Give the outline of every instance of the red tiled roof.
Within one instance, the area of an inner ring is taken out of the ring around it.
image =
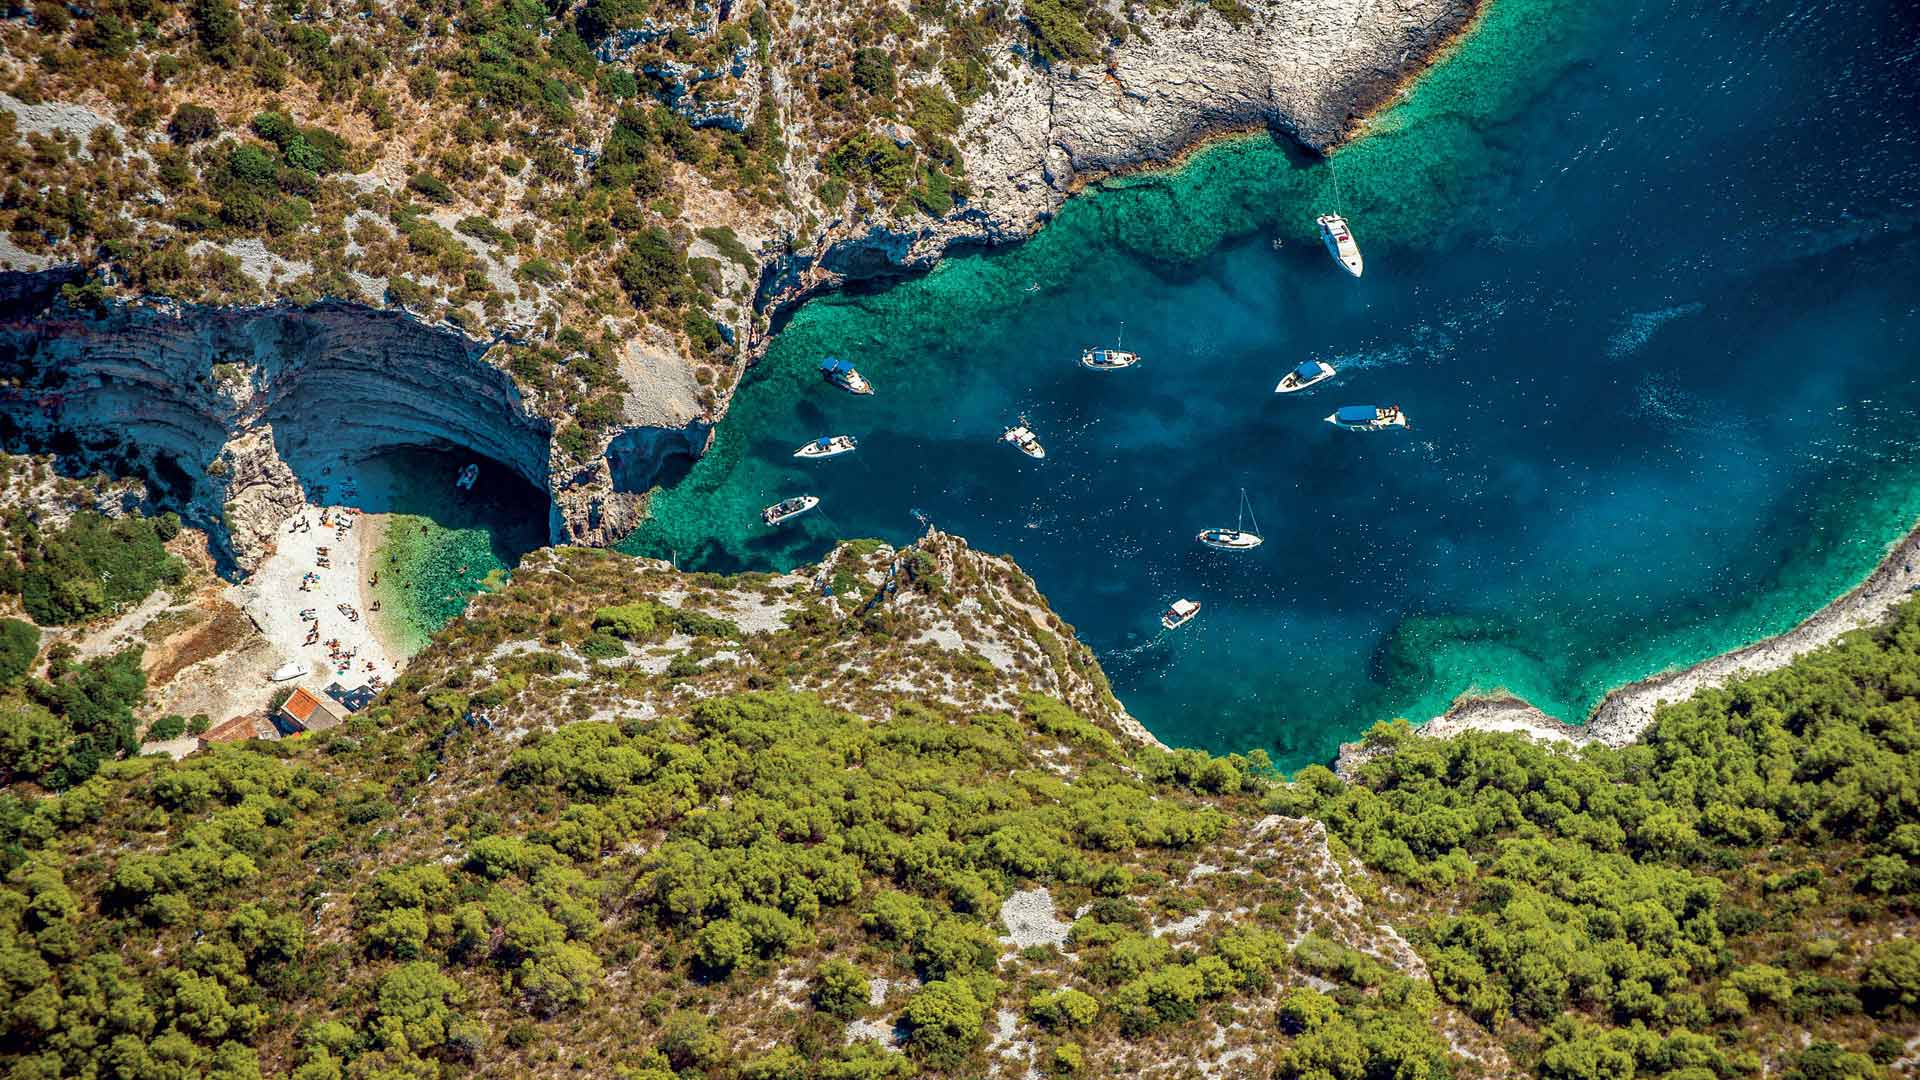
[[[304,726],[321,703],[319,698],[304,687],[295,689],[281,709]]]

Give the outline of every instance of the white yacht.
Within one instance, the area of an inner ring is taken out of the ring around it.
[[[1045,449],[1036,436],[1024,421],[1007,429],[1002,436],[1002,440],[1013,446],[1027,456],[1035,460],[1043,460],[1046,455]]]
[[[1254,531],[1244,530],[1245,519],[1252,512],[1245,491],[1241,489],[1240,516],[1233,529],[1215,528],[1201,531],[1195,538],[1200,544],[1219,550],[1240,551],[1251,550],[1258,547],[1264,542],[1258,531],[1257,517],[1254,522]]]
[[[777,525],[807,512],[816,507],[820,501],[818,497],[809,494],[787,499],[766,508],[762,512],[763,522],[769,526]]]
[[[1362,256],[1346,220],[1338,214],[1327,214],[1316,219],[1322,238],[1333,257],[1351,276],[1358,278],[1362,276],[1363,268]]]
[[[1201,604],[1183,598],[1175,601],[1161,616],[1161,624],[1165,630],[1175,630],[1189,622],[1197,615],[1201,608]]]
[[[1336,369],[1326,362],[1311,360],[1303,363],[1283,377],[1275,388],[1275,393],[1283,394],[1301,391],[1332,378],[1336,373]]]
[[[808,460],[829,458],[852,452],[857,449],[857,442],[852,435],[836,435],[817,439],[801,446],[792,454],[794,458]]]
[[[1325,418],[1327,422],[1348,430],[1373,431],[1408,427],[1408,419],[1398,405],[1378,406],[1343,406]]]

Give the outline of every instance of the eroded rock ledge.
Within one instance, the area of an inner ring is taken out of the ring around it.
[[[1020,69],[967,109],[957,141],[973,194],[945,217],[904,222],[856,217],[830,222],[815,242],[765,262],[757,306],[772,313],[771,327],[810,295],[857,281],[926,271],[950,251],[1015,242],[1032,234],[1079,188],[1102,177],[1171,163],[1211,136],[1270,129],[1319,154],[1352,136],[1361,123],[1438,57],[1476,18],[1481,0],[1279,0],[1265,4],[1255,0],[1237,25],[1213,8],[1176,8],[1150,19],[1102,64]],[[812,167],[801,161],[795,187],[811,187]],[[765,330],[749,340],[750,348],[765,349]]]
[[[3,293],[13,302],[0,310],[0,430],[10,449],[52,450],[79,459],[76,464],[145,479],[155,500],[205,527],[235,566],[249,572],[265,557],[280,526],[335,466],[401,447],[443,449],[483,456],[550,497],[549,536],[554,543],[610,544],[639,522],[641,492],[666,458],[702,452],[710,426],[696,417],[658,428],[628,425],[610,435],[626,451],[573,463],[553,445],[554,419],[527,400],[508,373],[486,361],[487,346],[450,329],[426,326],[402,312],[334,302],[235,309],[141,303],[88,312],[63,305],[51,294],[58,275],[12,275]]]

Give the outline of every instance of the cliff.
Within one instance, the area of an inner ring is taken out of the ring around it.
[[[806,296],[854,281],[925,271],[951,250],[1016,242],[1043,225],[1078,188],[1103,177],[1176,162],[1186,151],[1221,133],[1269,130],[1315,154],[1327,152],[1351,135],[1469,26],[1479,7],[1475,0],[1427,0],[1391,7],[1372,0],[1284,0],[1233,7],[1162,7],[1138,13],[1131,34],[1097,61],[1017,68],[966,109],[955,139],[969,191],[950,212],[931,220],[916,214],[834,216],[814,241],[763,265],[758,305],[777,314]],[[820,178],[820,163],[799,157],[793,187],[809,190]]]
[[[72,369],[65,406],[7,404],[21,435],[71,436],[102,452],[128,392],[152,397],[126,416],[156,440],[125,455],[147,471],[164,455],[188,474],[170,483],[206,522],[232,514],[233,557],[245,567],[303,476],[297,448],[327,429],[377,447],[418,441],[495,458],[552,499],[554,540],[606,544],[635,523],[641,493],[701,446],[741,374],[796,302],[851,281],[922,271],[954,248],[1014,241],[1031,234],[1079,186],[1110,173],[1165,163],[1215,133],[1266,128],[1319,152],[1348,136],[1472,20],[1473,0],[1298,0],[1106,6],[1039,0],[1020,9],[891,15],[857,5],[793,10],[727,4],[681,12],[595,0],[572,12],[509,11],[423,35],[408,11],[384,10],[310,27],[263,9],[257,31],[219,24],[245,50],[212,46],[201,10],[121,46],[89,15],[13,26],[1,68],[22,96],[0,93],[0,162],[37,195],[0,206],[0,271],[45,270],[44,283],[86,272],[92,297],[131,306],[105,317],[36,313],[14,296],[8,350],[27,367]],[[201,385],[207,368],[232,362],[257,369],[233,395]],[[333,376],[358,381],[332,403],[312,389]],[[519,55],[511,79],[480,58]],[[363,313],[352,305],[417,313],[418,321]],[[384,371],[398,381],[387,399],[368,381]],[[511,359],[474,341],[524,344]],[[565,454],[539,444],[542,431],[564,436]],[[75,61],[29,71],[33,54]],[[148,345],[168,354],[148,364],[132,354]],[[218,459],[234,478],[198,475]]]
[[[521,481],[548,496],[552,542],[611,543],[637,522],[637,493],[616,483],[616,459],[601,454],[584,463],[570,462],[553,443],[554,420],[504,371],[485,359],[489,349],[451,328],[426,326],[405,313],[336,302],[242,308],[143,303],[85,310],[24,292],[0,324],[0,432],[11,450],[59,450],[75,472],[105,471],[142,476],[156,502],[206,529],[240,570],[256,567],[288,515],[331,485],[337,495],[353,464],[397,447],[444,449],[496,463],[505,482]],[[615,438],[634,441],[649,459],[698,454],[708,429],[691,415],[675,427],[621,426]]]

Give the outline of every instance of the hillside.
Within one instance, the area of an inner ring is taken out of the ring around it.
[[[544,551],[447,629],[377,705],[330,732],[291,740],[216,746],[183,761],[122,759],[58,794],[19,779],[0,801],[6,886],[0,893],[0,1051],[12,1076],[399,1076],[844,1077],[1068,1074],[1349,1078],[1495,1075],[1866,1078],[1912,1068],[1920,958],[1910,936],[1920,814],[1912,693],[1920,681],[1920,608],[1775,673],[1665,708],[1640,744],[1566,751],[1502,733],[1433,740],[1384,724],[1352,784],[1317,766],[1283,784],[1259,753],[1221,758],[1139,742],[1088,655],[1017,568],[936,533],[906,551],[854,543],[808,574],[716,578],[584,549]],[[15,772],[28,702],[58,696],[19,674],[0,715],[0,749]]]

